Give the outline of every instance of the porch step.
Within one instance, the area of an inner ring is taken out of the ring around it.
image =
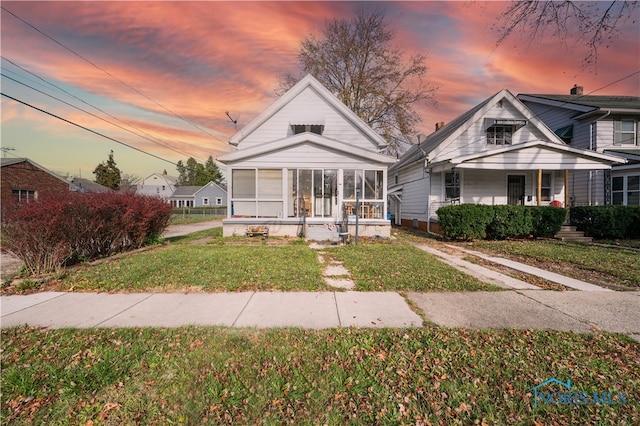
[[[562,241],[581,242],[589,243],[593,241],[592,237],[588,237],[583,234],[585,233],[581,231],[577,231],[577,228],[575,226],[563,225],[560,230],[554,237]]]

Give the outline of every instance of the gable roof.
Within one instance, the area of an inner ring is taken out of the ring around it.
[[[201,186],[190,186],[186,185],[182,186],[176,186],[174,191],[170,197],[184,197],[195,196],[199,192],[205,188],[209,186],[216,186],[221,190],[226,193],[226,189],[223,188],[219,185],[214,182],[209,182],[208,184]]]
[[[360,157],[365,159],[387,164],[395,163],[396,159],[392,157],[372,151],[346,144],[346,143],[311,133],[301,133],[293,136],[245,149],[229,152],[217,158],[222,162],[231,162],[238,161],[275,151],[293,147],[302,144],[309,143],[332,150],[344,153],[350,156]]]
[[[353,126],[357,128],[363,133],[375,144],[378,149],[384,148],[387,144],[383,137],[378,134],[316,79],[310,74],[308,74],[243,128],[230,138],[229,143],[236,146],[245,138],[306,89],[310,87],[316,91],[322,98],[342,114]]]
[[[503,89],[480,103],[456,118],[438,130],[428,136],[424,141],[412,147],[401,157],[397,163],[390,167],[390,172],[394,171],[409,165],[429,159],[429,154],[435,149],[443,144],[453,140],[462,134],[474,123],[481,118],[499,101],[505,99],[509,101],[527,120],[547,137],[550,141],[565,145],[560,139],[517,98],[506,89]]]
[[[42,166],[27,158],[0,158],[0,167],[3,167],[21,163],[26,162],[48,174],[68,184],[70,183],[62,177],[54,173]]]
[[[630,96],[618,96],[612,95],[608,96],[586,95],[564,95],[542,94],[519,94],[518,98],[523,101],[535,102],[551,106],[574,110],[577,112],[608,111],[622,113],[640,113],[640,97]]]
[[[80,178],[75,177],[70,181],[71,190],[75,192],[86,193],[101,193],[114,192],[112,189],[92,181],[88,179]]]

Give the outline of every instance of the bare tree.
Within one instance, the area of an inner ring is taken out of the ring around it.
[[[384,12],[378,8],[367,11],[360,7],[352,19],[334,19],[326,22],[321,37],[309,36],[301,42],[298,56],[302,73],[296,76],[290,72],[280,77],[280,84],[276,91],[280,96],[309,72],[370,126],[387,140],[389,154],[399,154],[406,148],[409,138],[416,133],[416,126],[422,119],[412,106],[419,102],[435,102],[436,87],[423,80],[427,70],[425,54],[418,54],[405,61],[404,52],[390,45],[395,33],[386,26]]]
[[[568,0],[562,1],[532,0],[534,1],[513,1],[500,16],[496,23],[492,26],[499,36],[496,46],[502,45],[512,34],[520,32],[525,35],[530,44],[546,33],[550,33],[553,37],[566,44],[571,41],[586,44],[588,51],[582,61],[582,68],[596,67],[598,59],[598,48],[607,47],[617,38],[621,36],[620,27],[630,19],[635,23],[638,17],[634,14],[638,7],[638,1],[577,2]],[[631,36],[637,38],[637,32]]]

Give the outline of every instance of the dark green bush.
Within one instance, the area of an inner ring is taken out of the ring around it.
[[[521,206],[503,205],[497,205],[493,206],[486,206],[493,211],[493,217],[491,221],[487,226],[487,238],[490,239],[502,240],[511,237],[522,236],[526,236],[530,234],[532,230],[532,216],[530,210]]]
[[[560,230],[562,225],[567,219],[568,210],[563,208],[544,206],[546,207],[527,207],[531,213],[533,229],[532,232],[533,236],[540,238],[553,238]]]
[[[552,206],[538,207],[502,205],[493,206],[489,205],[464,204],[443,207],[437,210],[444,238],[461,240],[480,239],[503,239],[515,237],[524,237],[532,235],[536,237],[552,237],[559,231],[567,216],[567,210]]]
[[[455,240],[461,240],[482,239],[486,238],[486,234],[487,226],[493,218],[493,213],[490,206],[474,204],[462,204],[442,207],[437,210],[440,225],[443,229],[444,237]]]
[[[585,234],[598,239],[615,239],[640,238],[640,206],[579,206],[572,207],[570,211],[571,223],[576,226],[578,230],[585,232]]]

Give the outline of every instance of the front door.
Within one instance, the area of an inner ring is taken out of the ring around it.
[[[510,205],[523,205],[525,197],[525,175],[508,175],[507,190],[507,203]]]

